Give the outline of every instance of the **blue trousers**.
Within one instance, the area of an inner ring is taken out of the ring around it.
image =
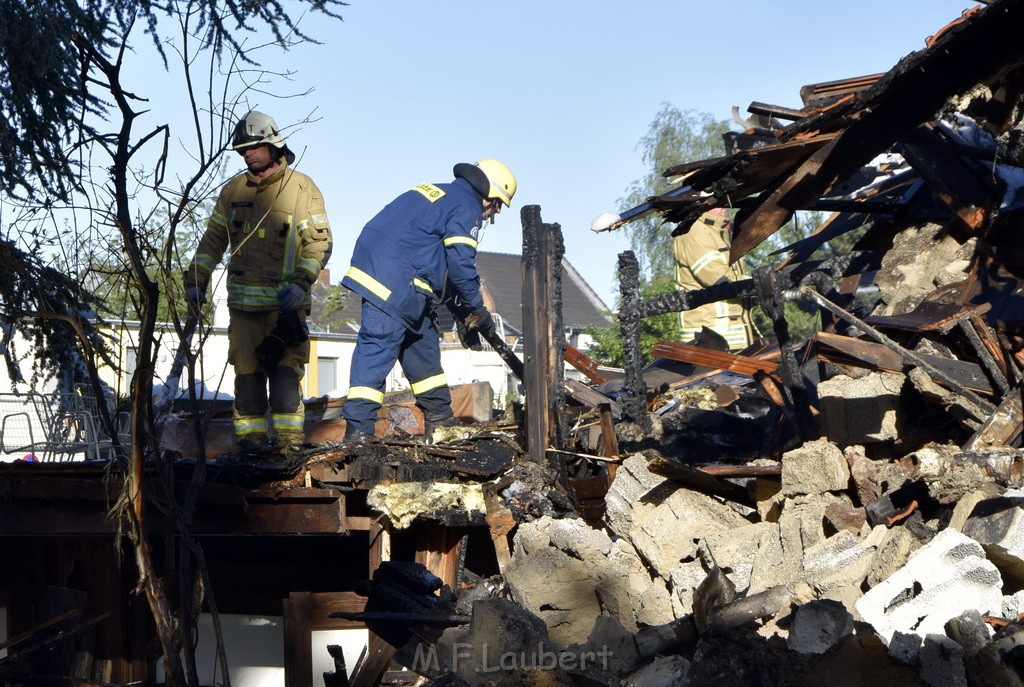
[[[440,362],[440,342],[439,335],[431,310],[427,309],[415,329],[410,328],[364,299],[361,311],[362,320],[351,365],[349,393],[341,414],[350,426],[367,434],[372,434],[383,399],[386,379],[397,361],[410,384],[418,405],[428,420],[442,419],[452,416],[450,392]]]

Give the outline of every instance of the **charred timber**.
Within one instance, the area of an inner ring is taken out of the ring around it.
[[[623,299],[619,311],[620,319],[634,318],[638,320],[670,312],[688,311],[700,306],[719,301],[758,295],[757,282],[753,279],[717,284],[703,289],[688,291],[677,291],[647,300],[640,300],[638,293],[635,298],[627,302],[622,260],[620,255],[620,283],[623,289]],[[792,289],[804,284],[811,284],[832,291],[843,277],[872,268],[877,260],[877,255],[863,250],[819,261],[809,261],[778,269],[778,280],[783,290]]]
[[[639,275],[640,271],[638,260],[632,251],[626,251],[618,255],[618,271],[621,297],[620,301],[619,320],[622,337],[626,386],[628,396],[624,406],[627,415],[647,432],[650,428],[650,421],[646,412],[646,385],[641,374],[644,363],[640,340],[640,320],[647,316],[642,308],[643,302],[640,297]]]

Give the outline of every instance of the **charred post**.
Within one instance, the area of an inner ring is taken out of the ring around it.
[[[647,432],[650,428],[650,423],[646,413],[646,385],[642,378],[643,358],[640,341],[641,304],[639,278],[639,264],[634,253],[630,250],[619,254],[618,269],[621,296],[619,314],[619,321],[622,334],[626,387],[629,397],[625,405],[626,413]]]
[[[560,300],[556,303],[555,263],[560,264],[563,249],[559,225],[546,225],[541,222],[540,206],[530,205],[523,208],[521,214],[523,229],[522,276],[523,294],[524,385],[526,400],[526,423],[525,436],[527,453],[534,462],[546,464],[548,460],[547,449],[560,438],[558,415],[562,373],[562,336],[556,337],[556,331],[560,329],[560,313],[556,323],[553,313],[560,311]],[[557,242],[551,235],[557,232]],[[557,470],[557,465],[552,463],[551,467]]]

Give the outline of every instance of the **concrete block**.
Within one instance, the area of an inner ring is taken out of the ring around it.
[[[777,525],[762,522],[742,526],[707,536],[699,544],[708,557],[723,569],[731,582],[735,585],[737,592],[744,593],[749,588],[751,581],[751,572],[763,540],[767,537],[777,536],[778,529]]]
[[[866,581],[869,587],[873,587],[893,574],[906,564],[911,554],[923,545],[906,527],[895,527],[885,531],[885,534],[876,551]]]
[[[983,499],[976,504],[971,514],[963,526],[963,533],[982,545],[990,560],[997,566],[1004,577],[1015,582],[1020,586],[1024,581],[1024,490],[1011,490],[1000,496]]]
[[[844,451],[856,490],[858,503],[865,505],[878,499],[886,492],[898,488],[907,481],[906,471],[901,463],[878,460],[867,457],[864,446],[848,446]]]
[[[899,407],[899,394],[905,380],[904,374],[878,372],[869,374],[857,379],[841,375],[822,382],[817,387],[824,434],[829,440],[843,447],[852,445],[891,441],[898,438],[897,426]]]
[[[1024,678],[1019,671],[1017,658],[1024,652],[1024,630],[1018,628],[1010,634],[996,639],[986,646],[977,656],[977,670],[972,673],[972,684],[983,685],[997,685],[1001,687],[1024,687]]]
[[[995,483],[990,483],[980,488],[966,494],[957,501],[955,505],[947,527],[955,529],[962,532],[965,524],[979,502],[988,498],[998,496],[1001,492],[1000,488]]]
[[[896,632],[918,635],[923,638],[929,634],[941,634],[946,621],[971,608],[987,615],[999,610],[1002,604],[1002,580],[997,568],[987,560],[981,545],[955,530],[944,529],[912,555],[905,566],[870,590],[858,601],[856,607],[861,616],[889,643]]]
[[[862,541],[848,531],[844,530],[812,547],[805,549],[803,571],[804,577],[820,591],[836,585],[860,584],[869,575],[875,553],[885,534],[885,526],[878,526]]]
[[[907,665],[914,665],[917,660],[923,639],[917,634],[896,631],[889,641],[888,650],[890,656],[900,662]]]
[[[825,440],[810,441],[784,454],[782,458],[782,494],[788,496],[800,494],[823,494],[829,492],[847,490],[850,479],[849,467],[843,452],[835,445]]]
[[[689,677],[690,662],[681,656],[674,655],[672,656],[658,656],[651,663],[625,678],[619,683],[621,687],[686,687],[690,684]]]
[[[648,618],[667,621],[673,618],[673,601],[664,580],[653,576],[627,542],[612,542],[606,532],[594,529],[580,519],[554,519],[546,517],[520,525],[516,532],[512,559],[504,574],[512,599],[544,620],[553,639],[562,644],[581,643],[585,641],[598,614],[611,615],[632,633],[638,630],[638,608]]]
[[[842,603],[836,601],[818,600],[799,606],[794,614],[787,641],[788,648],[802,654],[823,654],[837,644],[841,638],[852,633],[854,629],[853,618]]]
[[[454,673],[470,687],[488,684],[514,684],[519,677],[553,656],[557,659],[556,646],[548,636],[545,625],[540,619],[511,601],[496,596],[474,603],[470,625],[447,629],[437,643],[436,651],[427,656],[421,655],[420,660],[437,660],[442,670]]]
[[[964,649],[957,643],[944,635],[933,635],[926,636],[918,655],[919,674],[923,682],[930,687],[968,687],[964,658]]]
[[[991,627],[982,620],[982,616],[977,610],[969,609],[960,615],[948,621],[945,627],[946,635],[962,647],[964,656],[972,657],[979,653],[991,640],[993,632]]]
[[[1009,596],[1004,596],[1003,600],[1001,617],[1010,618],[1016,617],[1024,613],[1024,590],[1020,590]]]
[[[619,468],[606,496],[606,521],[613,532],[626,539],[633,545],[642,559],[648,562],[656,574],[666,579],[670,577],[671,571],[682,562],[694,559],[698,540],[708,535],[749,524],[748,520],[727,505],[711,497],[686,489],[682,489],[648,470],[646,458],[637,454],[627,459]]]

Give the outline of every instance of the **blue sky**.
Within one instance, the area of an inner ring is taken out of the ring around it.
[[[664,102],[729,120],[734,104],[744,113],[752,100],[798,109],[802,85],[886,71],[974,3],[967,0],[870,0],[837,3],[806,0],[687,2],[676,0],[520,0],[502,3],[456,0],[427,3],[410,0],[351,0],[342,24],[317,18],[302,25],[322,44],[302,47],[266,63],[274,68],[295,70],[293,90],[314,89],[308,96],[279,100],[254,98],[250,104],[274,116],[285,128],[313,111],[318,120],[289,133],[289,144],[301,157],[298,168],[311,175],[325,195],[335,239],[331,281],[337,282],[347,268],[354,240],[364,223],[395,195],[422,181],[449,181],[453,163],[491,157],[504,161],[518,177],[519,189],[513,203],[484,234],[480,250],[510,253],[521,252],[520,209],[527,204],[540,205],[543,221],[562,225],[567,258],[611,308],[615,301],[614,273],[618,253],[629,247],[623,232],[593,234],[589,221],[602,212],[616,209],[631,182],[644,174],[637,143]]]

